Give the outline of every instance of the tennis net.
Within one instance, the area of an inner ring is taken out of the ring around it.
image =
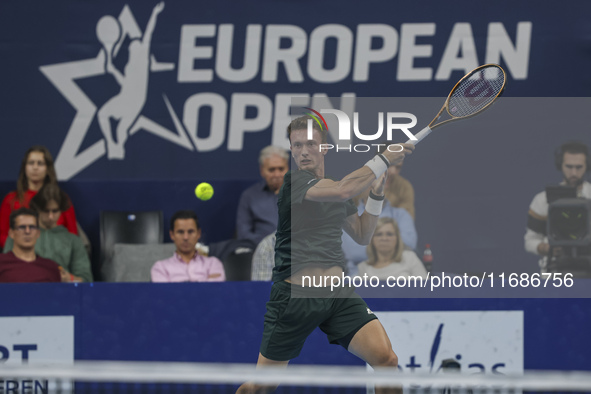
[[[0,393],[49,393],[54,394],[83,393],[233,393],[245,381],[267,386],[279,385],[277,393],[327,394],[332,393],[373,393],[375,388],[402,387],[404,393],[472,394],[538,392],[572,392],[591,393],[591,371],[527,371],[522,375],[475,374],[471,375],[450,372],[433,374],[401,373],[388,369],[377,369],[372,371],[360,366],[315,366],[293,365],[286,368],[272,368],[256,369],[252,364],[224,364],[79,361],[72,365],[5,365],[0,368]]]

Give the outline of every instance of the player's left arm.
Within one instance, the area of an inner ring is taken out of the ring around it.
[[[379,216],[375,216],[365,212],[360,216],[354,214],[348,217],[345,221],[343,228],[352,238],[356,242],[361,245],[368,245],[370,242],[378,220]]]
[[[371,184],[371,192],[367,202],[365,210],[360,216],[356,214],[350,215],[345,221],[343,227],[344,231],[351,236],[354,241],[361,245],[368,245],[370,242],[376,227],[377,222],[380,214],[384,197],[384,188],[387,172],[386,172],[377,179]],[[373,197],[377,197],[378,199],[372,198],[373,193]]]

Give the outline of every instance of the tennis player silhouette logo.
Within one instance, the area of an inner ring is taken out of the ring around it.
[[[75,111],[74,117],[57,156],[55,166],[61,180],[68,180],[103,157],[110,159],[124,159],[126,143],[130,137],[141,131],[149,133],[163,142],[171,143],[189,151],[196,151],[182,122],[164,91],[160,92],[162,101],[157,98],[157,92],[147,93],[151,76],[155,73],[170,72],[176,69],[175,63],[158,61],[154,53],[152,39],[158,17],[164,8],[164,1],[154,7],[143,31],[129,6],[125,4],[118,16],[104,15],[96,19],[95,32],[100,47],[95,56],[40,66],[40,70]],[[105,103],[93,89],[82,89],[80,84],[95,78],[112,78],[120,88],[118,92],[110,92],[110,97]],[[158,122],[145,113],[147,101],[152,109],[164,105],[170,117],[170,121],[174,126],[173,130]],[[118,54],[127,44],[128,54],[125,66],[117,69]],[[101,138],[97,140],[96,134],[91,131],[95,128],[100,129]]]
[[[121,28],[117,19],[109,15],[103,17],[98,21],[96,31],[97,37],[102,45],[105,56],[105,71],[113,76],[121,88],[120,92],[105,103],[97,113],[98,121],[106,142],[107,154],[108,159],[122,159],[126,156],[124,146],[130,131],[140,114],[146,102],[148,84],[150,69],[150,53],[151,41],[157,18],[164,8],[164,2],[160,2],[154,8],[146,28],[141,38],[133,38],[129,45],[129,58],[123,74],[113,65],[114,51],[119,48],[118,43],[122,41]],[[118,122],[114,134],[111,125],[111,118]]]

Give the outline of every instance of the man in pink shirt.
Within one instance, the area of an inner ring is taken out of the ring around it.
[[[223,265],[216,257],[208,257],[200,255],[196,250],[195,246],[199,240],[201,235],[201,231],[196,214],[192,210],[177,211],[171,219],[170,226],[170,236],[176,246],[176,251],[171,258],[159,261],[155,263],[151,270],[151,276],[152,282],[221,282],[226,280]]]

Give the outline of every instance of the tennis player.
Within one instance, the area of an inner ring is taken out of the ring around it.
[[[374,157],[362,167],[337,181],[325,178],[325,156],[328,151],[319,149],[327,140],[327,131],[312,121],[313,139],[308,139],[307,132],[309,116],[303,116],[292,121],[288,128],[292,154],[298,169],[287,173],[278,197],[279,220],[276,238],[273,284],[264,321],[264,329],[257,367],[286,366],[290,360],[298,356],[307,338],[317,326],[327,334],[330,343],[340,345],[374,367],[397,367],[398,361],[384,328],[365,302],[355,293],[353,287],[342,287],[332,290],[328,281],[328,287],[310,287],[310,278],[316,283],[331,277],[342,277],[345,261],[341,246],[342,229],[360,244],[368,244],[374,232],[384,197],[383,192],[387,167],[402,162],[405,156],[412,153],[414,146],[410,144],[399,144]],[[359,194],[371,186],[370,195],[363,214],[359,216],[351,198]],[[275,387],[245,383],[238,389],[238,393],[257,393],[274,391]]]

